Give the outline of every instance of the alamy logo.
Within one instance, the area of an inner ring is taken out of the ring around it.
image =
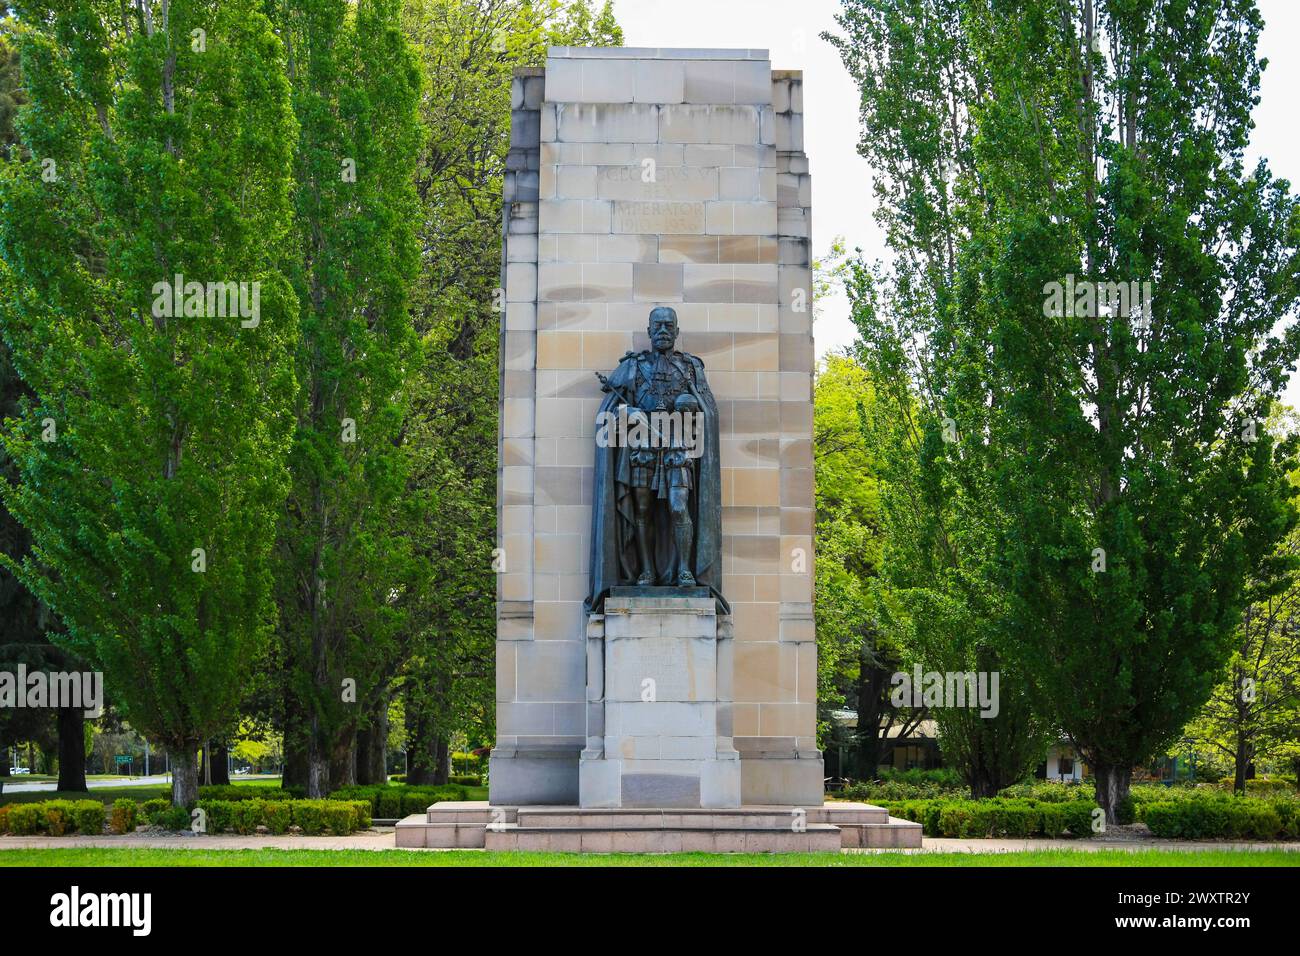
[[[922,672],[921,665],[916,664],[912,675],[902,671],[892,674],[891,684],[896,685],[891,694],[891,702],[895,707],[960,708],[980,708],[980,717],[995,718],[999,712],[999,672]]]
[[[597,413],[596,446],[600,448],[620,447],[634,449],[663,449],[681,451],[687,459],[699,458],[703,453],[704,413],[696,411],[654,411],[649,413],[620,404],[617,409]]]
[[[1107,282],[1096,282],[1089,280],[1077,280],[1073,274],[1066,274],[1064,283],[1056,281],[1046,283],[1043,287],[1044,302],[1042,314],[1046,317],[1059,317],[1063,316],[1096,318],[1106,316],[1137,317],[1143,326],[1149,324],[1151,316],[1152,286],[1151,281]]]
[[[65,928],[90,927],[130,927],[136,937],[148,936],[151,931],[151,893],[82,893],[77,885],[73,885],[68,893],[56,893],[51,898],[50,926]]]
[[[246,282],[211,282],[186,281],[182,273],[176,273],[171,284],[164,280],[154,284],[152,291],[155,297],[151,311],[154,318],[174,318],[179,317],[214,318],[239,317],[241,327],[251,329],[260,325],[260,281]]]
[[[83,709],[85,717],[95,719],[103,714],[103,674],[99,672],[28,672],[25,664],[19,664],[16,672],[0,671],[0,708],[74,708]]]

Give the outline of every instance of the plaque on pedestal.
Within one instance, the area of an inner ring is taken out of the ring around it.
[[[734,808],[740,806],[740,761],[731,739],[731,642],[725,628],[720,635],[714,597],[708,588],[613,587],[604,602],[604,615],[593,615],[588,632],[588,743],[579,760],[580,805],[585,808]]]

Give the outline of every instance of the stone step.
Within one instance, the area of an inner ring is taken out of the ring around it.
[[[810,824],[805,831],[797,832],[788,827],[774,828],[724,829],[709,827],[670,829],[567,827],[554,826],[530,827],[515,825],[485,829],[485,847],[489,850],[614,853],[727,852],[772,853],[795,852],[840,852],[842,835],[837,827],[825,824]]]
[[[768,809],[743,808],[726,810],[714,809],[674,809],[658,810],[636,809],[519,808],[517,821],[521,827],[592,829],[794,829],[796,821],[802,824],[827,822],[820,820],[811,820],[806,813],[801,821],[791,810],[774,808]]]
[[[838,824],[841,832],[842,847],[849,848],[922,848],[923,828],[921,824],[890,817],[886,823],[852,824]]]
[[[429,823],[469,823],[486,824],[492,822],[516,823],[517,807],[492,807],[485,801],[447,801],[434,804],[427,808],[426,814]]]
[[[398,822],[395,827],[396,846],[400,848],[447,848],[482,849],[484,844],[485,823],[429,822],[424,815],[414,814]]]
[[[810,807],[807,812],[809,821],[831,823],[836,825],[849,824],[886,824],[889,819],[888,812],[884,808],[862,803],[844,802],[829,802],[820,807]]]

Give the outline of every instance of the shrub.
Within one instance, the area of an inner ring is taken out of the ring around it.
[[[8,823],[7,819],[9,810],[11,805],[0,805],[0,834],[4,834],[8,833]]]
[[[1268,800],[1246,797],[1232,797],[1224,795],[1217,798],[1183,799],[1149,803],[1143,809],[1143,820],[1156,836],[1167,838],[1200,839],[1239,839],[1270,840],[1282,838],[1294,838],[1297,834],[1297,813],[1291,800]]]
[[[1025,798],[1006,798],[998,797],[981,800],[919,800],[890,803],[886,807],[892,815],[922,824],[924,833],[932,837],[957,837],[962,838],[1056,836],[1071,835],[1079,838],[1091,833],[1093,802],[1081,799],[1041,802]]]
[[[282,801],[270,801],[262,804],[263,816],[263,823],[271,834],[277,835],[287,833],[292,821],[292,802]]]
[[[269,801],[253,800],[245,800],[232,803],[231,820],[231,827],[236,833],[245,835],[255,833],[258,826],[263,825]]]
[[[468,787],[478,787],[482,786],[482,779],[479,775],[453,775],[449,777],[450,784]]]
[[[40,828],[54,836],[61,836],[75,829],[74,807],[71,801],[63,800],[52,800],[36,805],[41,808],[43,819],[39,821]]]
[[[1037,782],[1019,784],[1005,788],[999,792],[998,796],[1007,798],[1030,799],[1040,802],[1063,802],[1075,800],[1092,800],[1096,797],[1094,787],[1090,784],[1054,782]]]
[[[890,767],[883,767],[878,769],[878,781],[901,783],[917,786],[931,786],[950,791],[967,789],[958,771],[948,768],[940,768],[925,770],[914,768],[906,770],[900,770]]]
[[[134,831],[137,817],[137,805],[135,801],[127,799],[117,799],[113,804],[110,816],[110,827],[112,832],[121,834]]]
[[[169,830],[181,831],[189,829],[191,825],[191,814],[185,807],[174,806],[169,803],[166,809],[158,815],[157,824]]]
[[[10,805],[8,816],[8,826],[9,832],[15,835],[32,835],[38,833],[41,828],[44,815],[41,804],[35,803]]]
[[[106,819],[106,807],[101,801],[88,799],[74,802],[73,811],[77,831],[83,834],[97,835],[102,833]]]
[[[148,823],[152,825],[159,825],[161,816],[171,807],[171,802],[165,799],[158,798],[145,801],[140,808],[141,814]]]
[[[441,801],[467,799],[468,795],[464,786],[451,784],[437,787],[415,787],[404,785],[389,786],[383,785],[354,786],[334,790],[328,797],[333,800],[366,800],[370,802],[372,817],[383,819],[393,819],[425,811],[429,805]]]
[[[199,794],[200,800],[218,800],[230,802],[237,802],[249,800],[285,800],[300,799],[305,795],[302,787],[288,787],[252,785],[210,785],[200,787]]]
[[[364,830],[369,829],[372,825],[372,812],[370,802],[365,800],[352,800],[347,801],[354,811],[356,829]]]
[[[325,801],[317,800],[303,800],[291,802],[292,823],[299,827],[306,835],[316,835],[321,833],[324,827],[323,805]]]
[[[357,826],[357,815],[352,802],[344,801],[325,801],[322,810],[322,817],[324,825],[331,835],[340,836],[354,832]]]
[[[239,802],[219,799],[200,799],[197,804],[197,808],[203,811],[204,817],[205,832],[213,834],[225,832],[233,828],[235,808]]]

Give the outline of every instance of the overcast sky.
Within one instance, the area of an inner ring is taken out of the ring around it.
[[[845,236],[849,248],[861,247],[870,259],[884,255],[883,241],[872,217],[871,170],[857,152],[857,92],[832,46],[818,37],[823,30],[839,32],[833,19],[839,0],[613,0],[628,46],[653,46],[761,48],[769,49],[774,69],[803,69],[805,88],[805,145],[813,178],[813,251],[821,256],[836,236]],[[1292,48],[1300,38],[1300,3],[1295,0],[1258,0],[1266,25],[1261,37],[1259,55],[1271,61],[1263,75],[1260,105],[1254,113],[1257,125],[1248,161],[1266,155],[1274,174],[1288,179],[1300,189],[1300,132],[1296,118],[1300,81],[1300,57]],[[851,343],[855,333],[847,317],[847,302],[840,296],[822,302],[814,333],[819,353]],[[1293,376],[1284,399],[1293,406],[1300,406],[1300,376]]]

